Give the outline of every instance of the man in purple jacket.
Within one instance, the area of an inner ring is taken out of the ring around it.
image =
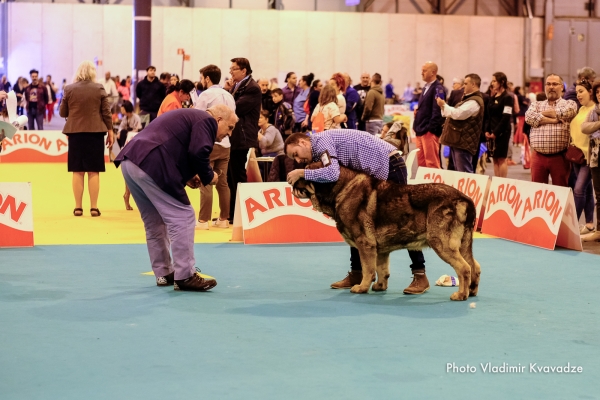
[[[238,119],[234,112],[225,105],[217,105],[205,111],[193,109],[182,109],[171,111],[156,119],[126,145],[115,161],[116,166],[121,165],[122,173],[138,207],[145,227],[149,255],[158,286],[175,285],[175,290],[206,291],[217,285],[216,280],[203,278],[196,271],[193,247],[196,217],[185,190],[185,184],[193,188],[216,183],[219,176],[211,169],[209,157],[215,142],[230,136]]]

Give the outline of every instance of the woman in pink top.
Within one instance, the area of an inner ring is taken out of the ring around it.
[[[122,98],[123,101],[130,101],[130,88],[127,86],[125,78],[121,80],[120,84],[117,89],[118,92]]]

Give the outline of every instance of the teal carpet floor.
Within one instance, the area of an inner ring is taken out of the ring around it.
[[[392,255],[390,286],[387,292],[357,295],[329,289],[330,283],[343,277],[348,268],[349,251],[347,245],[293,246],[196,245],[197,266],[218,280],[218,285],[211,293],[186,293],[156,287],[153,276],[141,275],[150,269],[145,245],[38,246],[32,249],[0,250],[0,400],[187,399],[590,399],[600,397],[600,348],[599,343],[600,257],[566,250],[546,251],[495,239],[475,240],[475,255],[483,268],[479,296],[464,302],[450,302],[451,289],[432,286],[440,275],[454,272],[431,251],[425,253],[431,290],[422,296],[403,296],[402,289],[411,281],[407,252],[397,252]],[[530,372],[530,362],[539,366],[581,366],[583,372],[574,374]],[[481,364],[526,366],[522,373],[483,373]],[[474,373],[447,372],[448,364],[477,367]]]

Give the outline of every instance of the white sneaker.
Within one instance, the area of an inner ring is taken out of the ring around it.
[[[209,230],[209,223],[207,222],[203,222],[197,221],[196,224],[195,229],[202,230]]]
[[[229,221],[227,220],[223,220],[217,219],[213,221],[212,220],[212,225],[219,228],[229,228]]]

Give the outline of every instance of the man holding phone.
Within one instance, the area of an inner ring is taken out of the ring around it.
[[[430,62],[426,62],[422,68],[422,77],[425,82],[422,93],[419,99],[418,106],[415,113],[413,128],[416,134],[416,143],[417,147],[420,151],[417,153],[418,165],[433,168],[441,168],[439,153],[439,138],[442,132],[442,128],[444,121],[440,108],[437,102],[438,97],[445,100],[445,92],[443,86],[436,78],[438,70],[437,64]]]

